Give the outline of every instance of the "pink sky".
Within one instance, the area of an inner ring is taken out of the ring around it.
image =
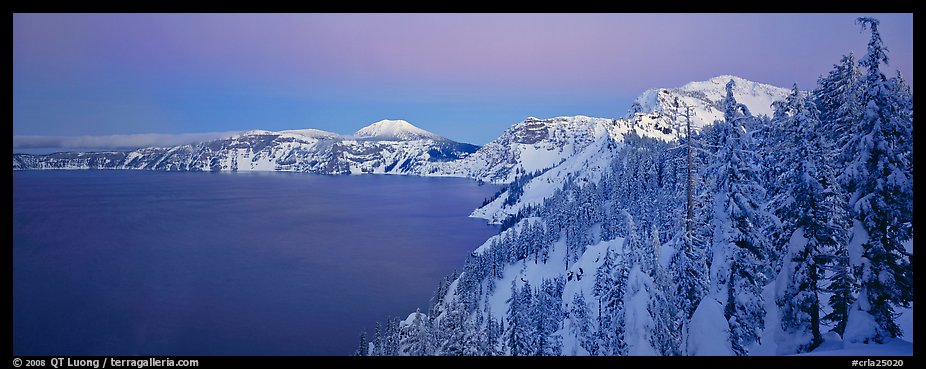
[[[615,116],[624,113],[633,97],[650,87],[673,87],[725,73],[769,84],[812,88],[817,76],[827,72],[842,54],[854,51],[861,56],[868,36],[854,24],[854,14],[300,14],[16,14],[14,22],[14,134],[82,134],[222,131],[253,128],[278,129],[313,127],[345,132],[382,118],[420,118],[415,124],[461,140],[483,143],[526,116],[578,114]],[[882,35],[891,52],[891,71],[898,68],[912,85],[912,14],[874,15],[882,20]],[[306,108],[294,110],[291,118],[255,107],[249,119],[223,119],[190,102],[198,96],[207,101],[221,97],[218,106],[274,98],[274,103],[304,101]],[[134,127],[109,122],[81,130],[57,122],[65,119],[40,110],[50,104],[61,105],[67,117],[97,122],[115,120],[126,114],[137,117]],[[336,113],[333,105],[364,114]]]

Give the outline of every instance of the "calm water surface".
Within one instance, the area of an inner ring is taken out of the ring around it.
[[[361,328],[372,332],[373,323],[390,315],[405,315],[419,307],[425,311],[432,292],[444,275],[461,268],[465,256],[496,231],[468,214],[498,188],[463,179],[386,176],[327,176],[286,173],[233,174],[106,171],[34,171],[13,173],[13,328],[14,355],[342,355],[354,352]]]

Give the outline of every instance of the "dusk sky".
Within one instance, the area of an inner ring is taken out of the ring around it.
[[[381,119],[405,119],[414,125],[458,141],[484,144],[527,116],[548,117],[567,115],[622,117],[634,98],[649,87],[673,87],[727,73],[787,88],[796,81],[802,89],[813,88],[818,75],[827,73],[844,53],[863,55],[869,34],[853,22],[858,14],[304,14],[15,14],[13,28],[13,136],[117,136],[106,145],[123,146],[113,141],[145,138],[138,145],[173,144],[210,133],[258,129],[276,130],[314,128],[347,134]],[[881,19],[881,34],[890,52],[890,75],[898,68],[908,83],[913,84],[913,18],[911,14],[863,14]],[[61,144],[56,137],[30,138],[55,146]]]

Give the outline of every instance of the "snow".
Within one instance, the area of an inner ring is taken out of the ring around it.
[[[784,332],[781,326],[781,319],[776,301],[778,297],[784,294],[784,289],[790,276],[784,267],[777,279],[764,287],[762,295],[766,314],[764,318],[764,328],[760,337],[760,340],[749,348],[750,355],[768,356],[775,355],[784,355],[796,353],[800,345],[809,341],[808,333],[801,335],[790,335]],[[803,231],[800,231],[800,237],[803,238]],[[792,241],[796,238],[792,236]],[[807,242],[805,238],[803,242]]]
[[[566,250],[565,243],[561,241],[555,243],[547,263],[535,263],[532,257],[517,263],[507,265],[502,274],[502,278],[497,281],[495,291],[490,295],[486,297],[495,319],[504,319],[508,308],[506,301],[511,297],[511,286],[513,281],[519,288],[526,280],[533,286],[539,286],[544,279],[550,279],[571,274],[572,278],[567,280],[563,291],[564,301],[564,310],[568,310],[568,306],[575,294],[580,293],[585,295],[593,312],[598,310],[597,300],[591,297],[593,289],[595,272],[603,261],[604,253],[609,251],[620,252],[624,240],[619,238],[614,240],[605,241],[589,246],[580,258],[565,271],[560,260],[564,259]],[[564,340],[564,353],[573,350],[567,344],[573,341]],[[581,274],[581,280],[576,276]],[[481,249],[489,246],[484,245]],[[522,220],[519,224],[526,221]]]
[[[540,204],[562,186],[567,176],[577,174],[576,180],[588,182],[598,182],[605,170],[608,170],[611,159],[620,146],[623,136],[629,129],[619,119],[617,126],[610,119],[576,116],[572,117],[559,117],[542,120],[526,121],[521,124],[543,122],[550,133],[550,141],[533,144],[531,149],[524,150],[524,144],[518,145],[522,151],[513,154],[519,156],[517,167],[529,172],[534,168],[545,166],[552,168],[529,181],[524,187],[523,194],[517,202],[509,206],[504,205],[504,196],[474,211],[470,216],[485,219],[492,223],[499,223],[509,216],[516,214],[522,209],[527,206]],[[480,160],[481,150],[464,160]],[[504,179],[509,182],[515,179],[510,175]],[[548,148],[543,150],[536,148],[542,145]],[[493,147],[491,142],[483,148]],[[613,142],[618,145],[609,147]]]
[[[357,131],[354,136],[363,137],[367,137],[383,139],[408,140],[427,139],[438,140],[442,140],[443,138],[435,134],[419,128],[404,120],[392,120],[386,119],[374,123]]]
[[[851,265],[856,266],[862,265],[863,245],[868,242],[869,236],[862,222],[858,220],[853,220],[852,233],[848,247],[848,251]]]
[[[646,124],[655,125],[670,126],[675,114],[674,104],[676,99],[682,104],[691,108],[692,129],[696,130],[717,120],[723,118],[723,113],[720,108],[720,103],[725,96],[725,84],[732,79],[737,83],[734,91],[737,101],[746,105],[754,115],[772,115],[773,111],[771,107],[772,102],[783,99],[788,95],[789,90],[744,79],[740,77],[728,75],[721,75],[705,81],[691,82],[679,88],[669,88],[649,89],[639,96],[624,119],[633,120]]]
[[[863,343],[866,339],[875,335],[878,330],[879,326],[870,313],[867,312],[867,304],[868,297],[864,288],[859,295],[855,303],[851,305],[847,322],[844,334],[844,341],[848,343]]]
[[[635,265],[631,270],[628,276],[628,282],[627,289],[629,296],[624,306],[625,310],[625,338],[627,338],[628,350],[628,354],[632,356],[656,356],[657,354],[653,349],[648,339],[654,325],[652,318],[648,312],[649,292],[653,284],[652,279],[642,271],[639,265]]]
[[[671,260],[675,255],[677,251],[674,245],[670,244],[663,244],[660,249],[660,253],[658,259],[657,259],[661,267],[667,270],[670,266]]]
[[[723,308],[721,303],[712,297],[705,297],[697,307],[688,326],[688,339],[687,346],[688,354],[692,356],[729,356],[733,355],[729,342],[729,329],[727,321],[723,313]]]
[[[808,239],[804,235],[804,229],[801,227],[794,231],[792,235],[789,240],[789,247],[788,251],[792,254],[797,254],[808,244]]]
[[[407,318],[401,321],[397,324],[401,327],[406,327],[411,326],[415,319],[416,314],[421,312],[413,312],[409,314]],[[427,314],[421,313],[423,319],[427,319]]]
[[[913,356],[913,344],[903,339],[889,339],[883,344],[872,344],[844,343],[838,340],[826,341],[814,351],[798,355],[799,356],[854,356],[864,360],[873,357],[908,356]]]
[[[278,132],[281,133],[290,134],[302,136],[304,137],[320,139],[335,138],[341,137],[340,135],[335,133],[317,129],[299,129],[297,130],[285,130]]]
[[[521,149],[520,153],[521,163],[521,167],[527,172],[533,172],[541,169],[545,169],[557,164],[561,156],[557,151],[549,150],[533,145],[524,145]]]
[[[775,293],[772,297],[772,301],[780,297],[784,296],[789,282],[791,278],[791,274],[795,267],[794,263],[789,256],[798,254],[807,244],[808,240],[804,235],[804,230],[802,227],[795,230],[789,240],[788,252],[787,256],[783,262],[782,269],[775,281]]]

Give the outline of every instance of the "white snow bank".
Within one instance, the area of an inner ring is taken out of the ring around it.
[[[729,344],[729,327],[726,319],[723,313],[723,308],[720,302],[711,297],[705,297],[698,306],[693,315],[688,330],[688,354],[692,356],[732,356],[733,354]]]

